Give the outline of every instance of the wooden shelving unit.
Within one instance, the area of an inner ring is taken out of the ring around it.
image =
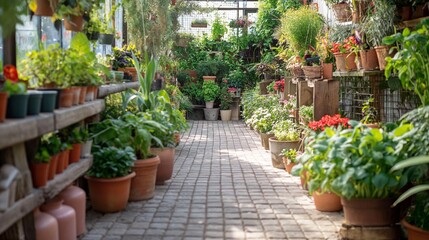
[[[414,19],[406,21],[404,21],[398,24],[397,28],[398,32],[400,30],[402,30],[406,28],[413,28],[419,24],[419,23],[425,19],[428,19],[429,17],[421,17],[423,18]]]
[[[128,82],[130,83],[112,84],[108,85],[104,85],[100,87],[98,93],[98,97],[102,98],[108,95],[124,91],[127,89],[138,89],[140,85],[139,82]]]
[[[380,76],[384,75],[384,71],[377,70],[371,71],[359,70],[361,71],[357,71],[343,72],[337,71],[333,72],[333,76],[336,77],[357,77],[374,76]]]

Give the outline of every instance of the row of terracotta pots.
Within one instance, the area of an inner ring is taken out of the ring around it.
[[[131,81],[135,81],[134,82],[138,80],[138,78],[137,71],[135,67],[127,67],[123,68],[119,68],[118,71],[124,72],[125,75],[125,73],[131,76]]]
[[[83,235],[86,231],[85,223],[86,219],[86,195],[84,191],[78,187],[74,186],[69,186],[54,198],[40,207],[41,211],[37,208],[34,212],[35,238],[37,240],[76,240],[78,236]]]
[[[81,156],[87,156],[91,154],[87,152],[92,148],[89,145],[92,143],[90,142],[83,144],[73,144],[71,149],[67,149],[51,157],[49,163],[30,163],[30,169],[32,178],[33,186],[37,188],[42,187],[46,185],[48,181],[54,179],[55,175],[63,172],[70,164],[74,163],[79,162]]]
[[[389,50],[387,46],[379,46],[372,49],[359,51],[358,57],[355,53],[334,53],[336,64],[337,71],[343,72],[348,71],[355,71],[361,68],[368,71],[373,70],[384,70],[386,66],[386,60],[385,60],[388,55]]]
[[[132,173],[124,177],[109,179],[98,178],[87,176],[84,177],[88,180],[91,205],[94,210],[105,213],[117,212],[125,209],[128,201],[138,201],[150,199],[154,196],[155,190],[155,185],[162,185],[172,177],[173,168],[174,162],[175,148],[152,148],[151,152],[157,156],[149,159],[136,160],[132,169]]]
[[[96,99],[98,95],[98,87],[96,86],[74,86],[69,88],[61,89],[59,91],[58,107],[61,108],[63,107],[66,108],[70,107],[74,105],[84,104],[86,102],[92,101]]]

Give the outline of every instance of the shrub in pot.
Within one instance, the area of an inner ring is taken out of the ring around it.
[[[375,128],[379,127],[378,113],[377,109],[373,106],[374,100],[374,98],[369,98],[363,103],[362,110],[362,119],[359,121],[361,122],[369,127]]]
[[[221,117],[222,121],[227,121],[231,120],[231,112],[232,114],[231,106],[233,99],[233,94],[228,91],[228,87],[225,85],[221,88],[219,97],[220,101],[220,109]]]
[[[220,87],[213,81],[205,81],[203,84],[203,88],[202,88],[204,99],[204,100],[206,103],[206,108],[213,108],[214,102],[219,95],[220,91]]]
[[[285,167],[280,154],[283,149],[298,149],[300,141],[300,131],[297,125],[293,121],[289,120],[284,120],[276,123],[274,126],[272,131],[274,135],[274,137],[269,138],[269,144],[271,155],[272,163],[274,167],[284,169]]]
[[[10,80],[7,80],[4,85],[2,91],[8,93],[7,105],[6,116],[8,118],[24,118],[27,116],[28,108],[28,104],[29,94],[26,93],[26,89],[25,84],[17,82],[15,83]]]
[[[127,204],[130,192],[131,178],[135,177],[135,173],[130,171],[136,158],[134,151],[130,146],[122,149],[111,146],[109,147],[95,148],[93,164],[85,177],[88,181],[89,187],[89,192],[91,204],[94,210],[105,213],[117,212],[123,210]]]

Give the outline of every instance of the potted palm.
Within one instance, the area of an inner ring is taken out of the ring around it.
[[[274,137],[269,138],[269,146],[271,154],[272,164],[274,168],[280,168],[284,169],[285,166],[280,155],[283,149],[298,149],[300,142],[300,131],[297,125],[293,121],[289,120],[285,120],[278,122],[274,125],[273,129]]]
[[[105,213],[116,212],[123,210],[126,206],[129,198],[130,192],[131,179],[135,176],[135,172],[130,171],[136,158],[134,151],[130,146],[122,149],[111,146],[108,147],[98,148],[93,155],[93,163],[91,167],[88,171],[85,177],[88,181],[90,199],[91,205],[94,210]]]

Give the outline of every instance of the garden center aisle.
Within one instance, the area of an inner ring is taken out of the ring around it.
[[[315,210],[312,201],[300,187],[299,178],[290,176],[284,170],[272,168],[270,153],[261,147],[259,137],[240,121],[190,121],[191,129],[182,138],[182,143],[177,147],[173,178],[163,186],[157,186],[154,199],[130,203],[125,211],[113,214],[104,214],[88,211],[87,221],[88,231],[83,239],[122,239],[126,240],[139,239],[259,239],[337,239],[337,232],[343,220],[339,213],[322,213]]]

